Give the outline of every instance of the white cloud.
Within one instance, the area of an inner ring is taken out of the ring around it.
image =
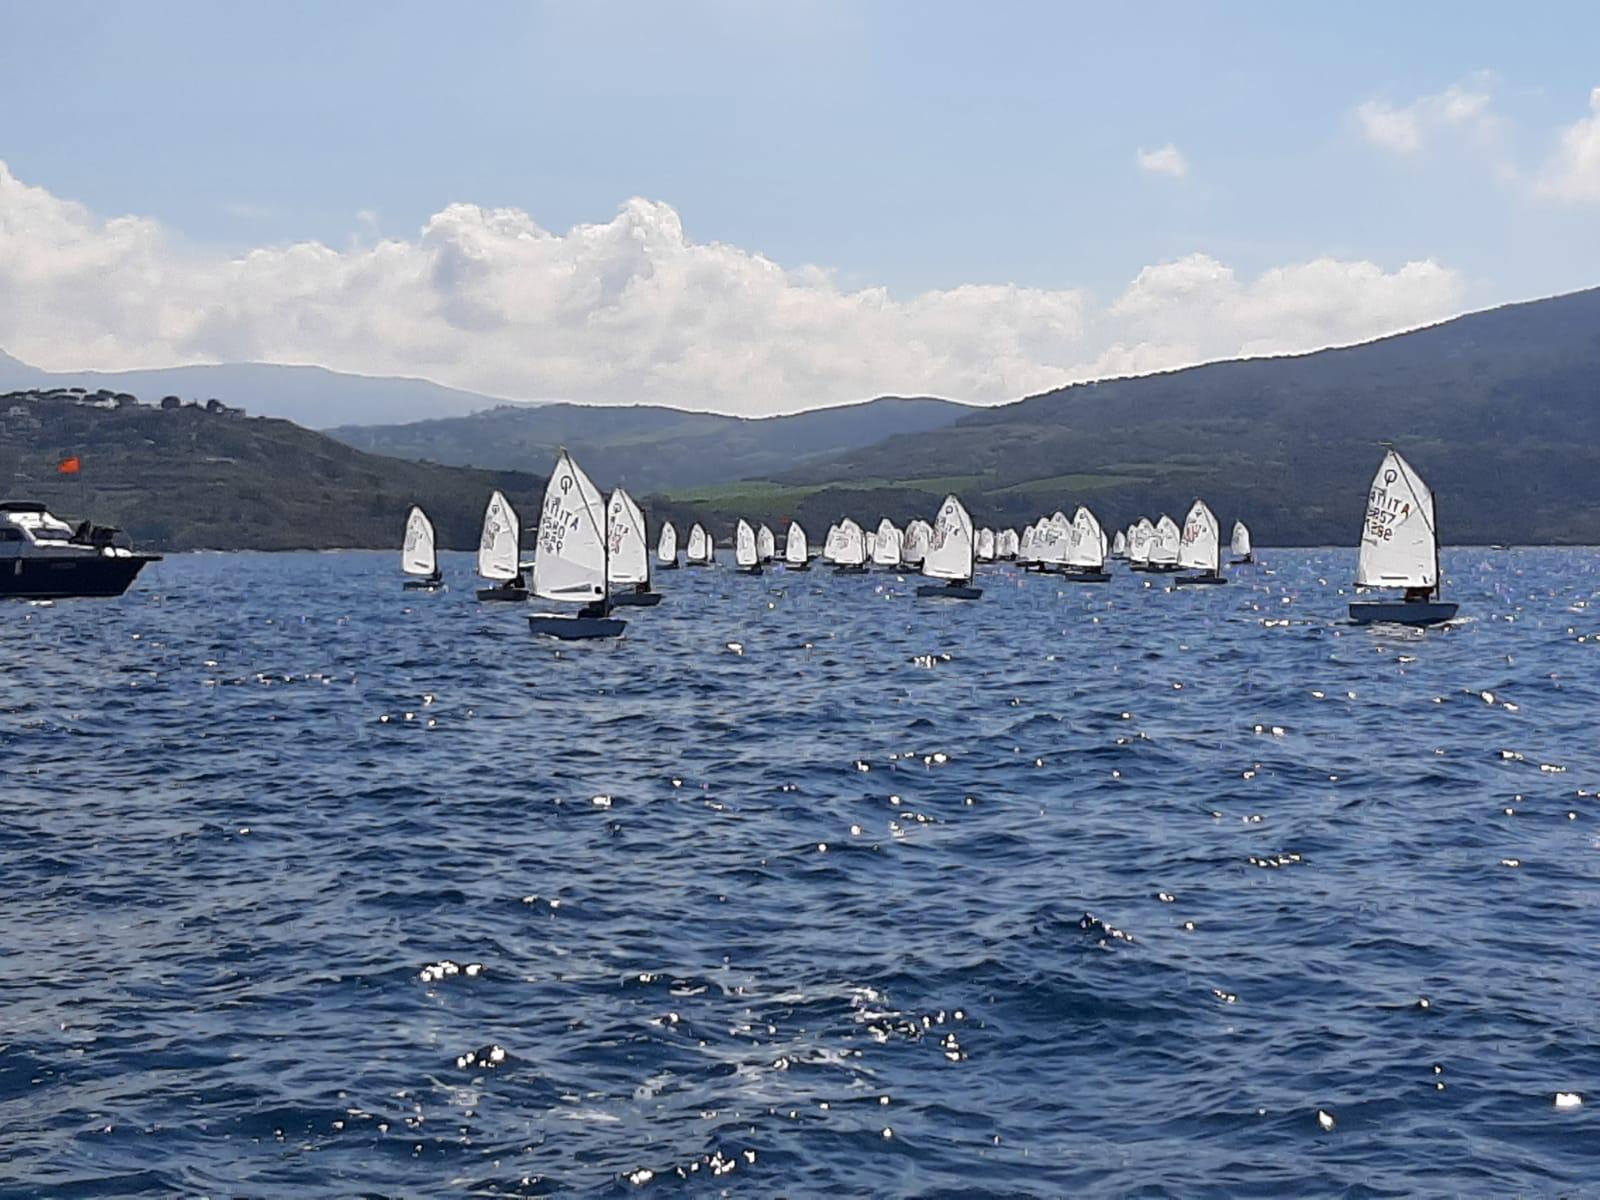
[[[1185,178],[1189,170],[1189,164],[1185,156],[1173,144],[1169,143],[1164,146],[1148,151],[1141,148],[1137,154],[1138,165],[1144,171],[1151,174],[1165,175],[1176,178]]]
[[[1534,183],[1536,192],[1545,198],[1571,203],[1600,203],[1600,87],[1596,87],[1590,94],[1590,115],[1579,120],[1562,131],[1556,151]]]
[[[662,403],[755,415],[848,402],[885,392],[929,393],[988,404],[1077,380],[1237,355],[1304,350],[1361,339],[1436,320],[1460,310],[1462,285],[1455,272],[1426,261],[1387,271],[1372,263],[1325,260],[1274,269],[1248,280],[1203,254],[1146,268],[1112,305],[1099,306],[1085,290],[971,284],[897,300],[882,288],[843,290],[826,270],[788,269],[738,246],[689,240],[674,209],[663,203],[630,199],[612,220],[553,234],[523,211],[453,204],[431,218],[414,238],[355,242],[343,250],[316,243],[257,248],[241,256],[190,246],[147,218],[104,218],[16,179],[0,162],[0,347],[36,365],[60,370],[248,360],[309,363],[362,373],[414,375],[507,397]]]
[[[1464,129],[1480,135],[1489,135],[1494,127],[1487,76],[1479,75],[1467,84],[1455,84],[1440,93],[1419,97],[1408,105],[1396,106],[1383,101],[1368,101],[1358,106],[1354,113],[1359,130],[1366,139],[1390,152],[1406,155],[1418,152],[1433,133],[1446,128]]]

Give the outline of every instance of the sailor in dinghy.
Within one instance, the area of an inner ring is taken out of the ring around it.
[[[611,616],[608,589],[608,538],[606,532],[606,506],[598,490],[563,447],[546,490],[541,517],[532,591],[545,600],[586,602],[576,615],[540,614],[528,617],[532,632],[569,640],[619,637],[627,625],[624,620]]]
[[[609,536],[608,555],[608,584],[631,585],[631,589],[612,593],[610,599],[613,606],[653,606],[660,603],[662,594],[651,589],[646,524],[643,513],[625,490],[619,488],[613,492],[607,507]]]
[[[520,563],[520,523],[515,511],[500,491],[495,490],[486,507],[478,554],[478,574],[485,579],[495,581],[495,586],[478,589],[477,598],[483,601],[524,601],[528,594]]]
[[[917,596],[927,598],[935,597],[975,601],[981,597],[983,591],[972,583],[975,571],[974,532],[970,517],[956,495],[948,495],[934,523],[932,540],[922,567],[924,577],[945,580],[944,585],[926,584],[917,586]]]
[[[713,541],[701,524],[697,522],[692,527],[689,534],[686,550],[686,564],[692,567],[706,567],[712,565],[715,559],[715,550]]]
[[[1441,581],[1434,493],[1399,453],[1391,449],[1385,455],[1370,488],[1360,547],[1356,585],[1360,588],[1403,588],[1403,601],[1354,601],[1349,604],[1349,617],[1358,624],[1393,623],[1422,626],[1447,622],[1456,616],[1459,605],[1438,599]]]
[[[900,550],[901,565],[907,570],[919,571],[931,540],[932,529],[930,525],[919,518],[908,523],[902,539]]]
[[[1194,574],[1177,576],[1173,582],[1178,585],[1209,585],[1224,584],[1228,581],[1220,573],[1221,546],[1220,524],[1214,514],[1202,500],[1196,499],[1187,515],[1181,536],[1178,562],[1180,567],[1193,570]]]
[[[735,533],[735,556],[737,573],[745,575],[763,575],[763,569],[760,564],[755,534],[752,528],[746,520],[739,519]]]
[[[402,551],[402,569],[410,578],[403,585],[403,589],[434,591],[443,586],[443,578],[437,562],[435,535],[432,523],[420,507],[413,505],[408,515]]]
[[[763,522],[757,530],[756,539],[757,557],[759,562],[764,565],[773,563],[776,557],[776,542],[774,532]]]
[[[873,565],[884,567],[893,571],[901,568],[904,537],[900,530],[887,518],[882,518],[871,551]]]
[[[860,574],[866,571],[867,554],[865,532],[853,519],[846,517],[838,526],[837,552],[834,557],[835,574]]]

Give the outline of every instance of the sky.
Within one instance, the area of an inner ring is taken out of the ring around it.
[[[311,363],[354,372],[417,376],[506,398],[658,403],[755,415],[906,393],[994,404],[1076,380],[1358,341],[1475,309],[1600,284],[1600,6],[1471,4],[675,3],[94,3],[0,0],[0,349],[49,370],[110,369],[239,360]]]

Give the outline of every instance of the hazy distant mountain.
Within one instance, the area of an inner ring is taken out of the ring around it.
[[[237,363],[103,372],[93,371],[45,372],[0,351],[0,392],[28,388],[81,386],[91,391],[104,388],[153,400],[172,393],[185,400],[215,398],[253,414],[288,419],[311,429],[339,424],[387,423],[466,414],[505,404],[505,400],[451,388],[420,379],[364,376],[319,367],[261,363]]]
[[[1599,289],[1490,310],[1362,345],[1290,357],[1225,362],[1155,375],[1071,386],[1003,406],[978,410],[936,433],[908,433],[801,465],[774,482],[683,493],[673,499],[731,515],[822,514],[866,488],[879,510],[897,519],[932,511],[946,491],[960,491],[979,522],[1020,525],[1045,511],[1088,503],[1109,528],[1164,511],[1180,517],[1196,494],[1205,497],[1228,527],[1237,515],[1253,524],[1259,544],[1354,543],[1381,440],[1393,440],[1438,492],[1440,529],[1446,541],[1600,543],[1600,293]]]
[[[327,432],[357,448],[402,458],[506,469],[547,470],[560,446],[569,448],[594,478],[630,488],[636,495],[719,483],[788,470],[818,456],[839,454],[898,433],[923,433],[941,429],[973,411],[970,407],[941,399],[885,397],[865,402],[786,416],[755,419],[686,411],[656,406],[591,406],[560,403],[529,407],[504,406],[470,416],[387,426],[338,427]]]

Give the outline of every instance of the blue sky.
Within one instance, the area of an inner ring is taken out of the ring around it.
[[[631,196],[671,205],[691,243],[724,243],[792,269],[818,264],[841,291],[882,287],[896,301],[977,283],[1081,294],[1093,311],[1111,304],[1145,268],[1202,254],[1243,277],[1325,258],[1395,270],[1429,261],[1450,272],[1456,309],[1589,286],[1597,281],[1600,206],[1542,188],[1563,131],[1585,118],[1600,75],[1600,5],[1551,5],[1517,13],[1493,4],[1250,5],[880,4],[101,4],[0,0],[8,53],[0,81],[0,158],[18,181],[106,218],[130,213],[159,224],[169,251],[230,255],[313,240],[335,248],[409,238],[452,202],[525,211],[545,232],[610,221]],[[1376,141],[1359,113],[1365,104],[1410,116],[1417,144]],[[1119,329],[1041,361],[1074,371],[1124,336]],[[1140,168],[1138,154],[1171,145],[1187,168],[1183,176]],[[1451,92],[1486,98],[1466,119],[1429,100]],[[0,346],[35,345],[42,335],[0,328]],[[1273,340],[1271,328],[1240,332],[1241,349]],[[1191,338],[1200,358],[1231,351]],[[34,357],[71,358],[66,343]]]

